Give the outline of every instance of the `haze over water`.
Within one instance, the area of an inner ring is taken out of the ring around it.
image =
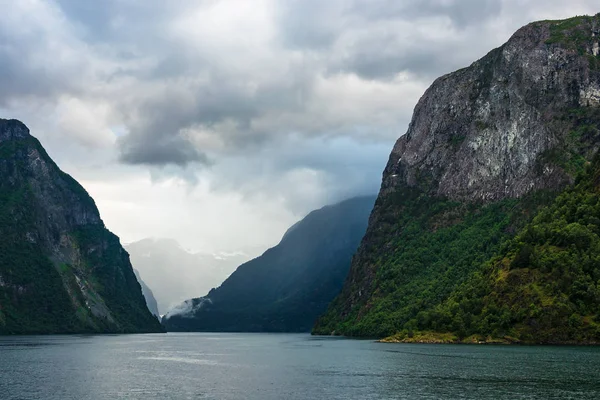
[[[0,337],[0,398],[7,400],[20,399],[315,399],[561,399],[600,399],[600,348],[586,347],[543,347],[423,345],[384,344],[368,341],[313,337],[305,334],[169,334],[159,335],[67,336]]]

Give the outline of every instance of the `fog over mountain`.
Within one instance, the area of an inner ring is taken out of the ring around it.
[[[158,305],[159,314],[164,314],[171,308],[186,299],[207,294],[212,288],[217,287],[234,271],[236,267],[251,258],[254,253],[251,248],[248,254],[241,252],[230,253],[222,252],[213,254],[203,253],[194,253],[184,249],[178,242],[172,239],[164,239],[149,238],[126,245],[125,249],[129,252],[132,265],[138,270],[141,277],[151,290]]]
[[[142,291],[142,293],[146,301],[146,304],[150,312],[157,317],[160,318],[160,314],[158,309],[158,305],[153,293],[153,292],[142,279],[138,271],[134,268],[134,273],[137,279],[140,284]]]

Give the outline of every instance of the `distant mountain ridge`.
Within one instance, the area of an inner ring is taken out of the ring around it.
[[[0,119],[0,334],[31,334],[97,332],[131,333],[163,331],[160,323],[149,311],[130,263],[128,255],[121,246],[118,238],[106,229],[92,198],[73,178],[59,169],[21,121]]]
[[[247,331],[298,332],[309,331],[318,315],[324,311],[330,301],[338,292],[347,273],[351,259],[364,233],[375,198],[368,196],[350,199],[312,212],[288,230],[278,245],[268,250],[262,255],[240,266],[217,288],[212,290],[204,297],[187,300],[163,317],[163,323],[168,331]]]
[[[151,289],[146,284],[141,277],[138,270],[134,268],[134,272],[137,279],[141,287],[143,296],[144,296],[147,306],[150,312],[155,316],[160,319],[161,317],[158,308],[157,302]]]

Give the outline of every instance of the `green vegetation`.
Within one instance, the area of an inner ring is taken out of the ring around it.
[[[468,68],[464,82],[459,79],[463,72],[443,78],[431,87],[447,89],[443,82],[469,83],[469,91],[460,93],[477,107],[488,100],[495,110],[488,122],[493,127],[499,120],[517,122],[510,98],[523,95],[525,113],[537,112],[541,119],[518,133],[525,138],[535,130],[535,146],[546,145],[541,155],[531,144],[503,147],[501,151],[510,155],[498,170],[517,168],[521,177],[533,175],[529,187],[555,188],[557,193],[531,192],[522,198],[479,204],[461,192],[448,192],[466,201],[460,204],[438,196],[440,179],[445,179],[451,169],[442,163],[470,167],[461,159],[455,159],[460,141],[460,135],[488,135],[486,139],[505,140],[506,132],[492,129],[468,113],[436,119],[436,115],[415,114],[414,127],[404,139],[406,146],[398,146],[402,154],[393,154],[385,172],[408,177],[404,184],[385,180],[372,217],[369,229],[357,254],[346,285],[313,329],[313,333],[371,337],[389,337],[389,341],[589,343],[600,343],[600,225],[600,165],[594,161],[600,147],[600,111],[595,94],[594,84],[600,74],[600,57],[595,56],[600,14],[559,21],[545,21],[533,24],[520,31],[508,44],[492,51]],[[551,76],[540,71],[549,64],[540,61],[533,76],[526,68],[510,64],[515,50],[512,44],[518,44],[525,51],[543,52],[550,58],[554,54],[562,65],[550,66]],[[423,145],[426,134],[446,138],[444,155]],[[499,197],[503,196],[502,187],[513,183],[499,179],[490,190]],[[520,168],[532,153],[538,156],[533,170]],[[426,98],[442,104],[455,97],[448,95]],[[508,88],[504,99],[500,98],[502,82],[520,87]],[[456,189],[469,190],[470,180],[457,186],[446,180]],[[467,121],[457,130],[449,121]],[[545,82],[540,86],[528,86],[533,82]],[[421,130],[424,126],[436,128],[431,131]],[[559,83],[557,76],[569,77]]]
[[[466,138],[466,136],[464,135],[455,135],[451,137],[450,141],[450,145],[455,148],[459,147],[464,141]]]
[[[31,334],[93,332],[124,332],[161,331],[160,323],[148,311],[127,256],[116,237],[106,230],[98,218],[93,200],[74,179],[60,171],[35,138],[27,135],[0,142],[0,211],[0,317],[0,334]],[[106,305],[111,317],[94,315],[87,301]],[[76,223],[76,212],[91,217],[89,224]],[[18,129],[20,122],[0,120],[0,129],[4,129],[6,124],[11,124],[11,129]],[[32,162],[31,156],[35,150],[41,158]],[[78,260],[75,265],[65,264],[64,259]],[[71,249],[61,249],[71,244]]]
[[[158,322],[156,318],[148,312],[146,302],[141,293],[141,289],[133,270],[129,265],[129,257],[122,247],[117,236],[116,236],[100,225],[87,225],[79,228],[73,234],[79,249],[87,256],[85,261],[88,274],[87,282],[93,287],[110,311],[112,317],[117,323],[118,328],[113,327],[112,331],[125,332],[132,332],[139,331],[141,327],[149,327],[156,326]]]
[[[416,332],[404,330],[387,338],[381,339],[381,342],[394,343],[424,343],[449,344],[460,343],[460,339],[453,333],[443,333],[424,331]]]
[[[582,155],[598,135],[589,110],[572,110],[565,119],[573,123],[562,154],[557,151],[546,154],[543,163],[558,163],[568,172],[578,175],[574,185],[560,194],[538,192],[521,199],[506,200],[486,205],[456,203],[429,196],[419,189],[406,188],[387,195],[378,205],[383,210],[378,231],[370,239],[363,263],[376,271],[372,278],[373,291],[366,302],[356,303],[349,310],[339,298],[334,301],[312,331],[318,334],[340,334],[352,336],[388,337],[387,342],[464,343],[600,343],[600,161],[588,162]]]
[[[600,20],[600,14],[593,16],[580,16],[558,21],[545,21],[542,23],[550,23],[550,37],[544,42],[548,45],[560,45],[577,51],[580,56],[586,54],[592,45],[591,36],[589,33],[594,23],[598,24]],[[596,67],[598,59],[591,55],[590,66]]]
[[[568,134],[563,137],[559,145],[541,154],[538,158],[538,165],[541,173],[543,168],[548,165],[561,167],[566,172],[572,176],[575,177],[583,173],[588,162],[587,160],[593,158],[598,144],[598,140],[600,132],[598,128],[598,121],[600,121],[600,109],[591,107],[579,107],[567,111],[557,119],[557,122]]]
[[[83,326],[75,316],[64,312],[73,308],[70,299],[65,290],[56,290],[56,288],[62,289],[62,281],[58,272],[36,244],[24,240],[28,229],[35,223],[33,214],[29,212],[33,206],[33,199],[30,189],[26,186],[14,191],[0,190],[0,197],[0,266],[0,314],[0,333],[52,333],[84,330]]]
[[[373,278],[373,291],[368,304],[356,304],[343,321],[339,321],[339,315],[343,313],[344,304],[340,303],[340,298],[333,302],[325,315],[320,318],[313,332],[323,334],[336,333],[353,336],[384,337],[406,329],[411,329],[416,319],[425,316],[421,311],[433,308],[449,296],[453,290],[499,250],[502,244],[518,227],[523,225],[541,205],[547,204],[554,197],[552,193],[538,193],[521,200],[511,199],[487,205],[475,204],[462,204],[430,196],[416,189],[406,187],[385,197],[379,207],[387,211],[379,222],[380,227],[375,236],[369,238],[370,246],[385,251],[371,251],[368,247],[364,253],[374,255],[372,259],[363,260],[364,264],[373,265],[377,272]]]
[[[451,295],[449,299],[431,311],[423,311],[411,325],[417,330],[432,329],[439,332],[454,332],[460,339],[474,334],[480,337],[490,336],[498,338],[513,337],[526,342],[561,343],[569,342],[586,343],[600,342],[600,165],[597,160],[593,166],[589,166],[574,187],[564,192],[548,207],[543,209],[532,221],[477,273]]]
[[[598,340],[597,297],[598,279],[596,237],[596,193],[589,182],[598,181],[593,172],[600,169],[589,163],[598,149],[600,110],[588,106],[566,111],[555,120],[556,129],[567,132],[556,147],[538,157],[539,169],[559,167],[576,179],[577,185],[557,198],[558,193],[537,192],[520,199],[510,199],[485,205],[453,202],[428,194],[435,183],[431,177],[418,177],[419,188],[402,187],[378,200],[378,229],[367,236],[360,254],[364,280],[354,279],[345,294],[335,299],[313,329],[316,334],[336,333],[351,336],[382,337],[393,335],[391,341],[441,341],[448,340],[427,336],[432,333],[456,336],[456,342],[589,342]],[[358,301],[351,293],[371,290]],[[523,239],[533,237],[533,231],[547,242]],[[347,298],[354,298],[349,307]]]

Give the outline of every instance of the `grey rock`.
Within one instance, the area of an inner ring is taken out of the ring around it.
[[[596,107],[600,104],[600,75],[595,71],[591,71],[588,56],[594,57],[594,50],[598,45],[591,35],[598,27],[598,17],[585,27],[592,45],[584,55],[558,44],[548,44],[551,22],[533,23],[517,31],[508,42],[468,67],[437,79],[419,101],[406,134],[398,139],[393,149],[383,177],[383,195],[399,185],[417,186],[423,177],[429,177],[435,182],[432,193],[457,200],[497,200],[509,197],[519,197],[536,189],[557,189],[571,182],[572,178],[561,169],[551,164],[539,172],[539,157],[545,152],[563,143],[569,131],[556,120],[566,109],[583,106]]]

